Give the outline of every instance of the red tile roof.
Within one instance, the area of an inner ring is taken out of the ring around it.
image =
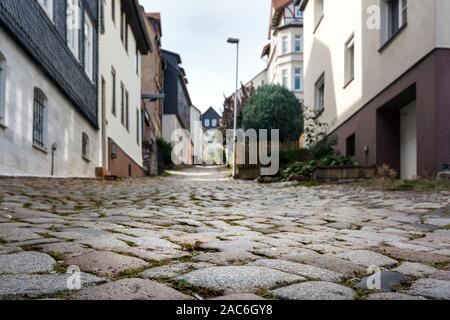
[[[287,6],[292,3],[292,0],[272,0],[272,4],[275,10],[278,11],[283,9]]]

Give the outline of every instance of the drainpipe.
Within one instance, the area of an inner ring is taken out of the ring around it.
[[[51,168],[51,176],[54,176],[54,161],[55,153],[57,149],[57,145],[55,142],[52,146],[52,151]]]

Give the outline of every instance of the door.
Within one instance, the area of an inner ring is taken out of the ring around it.
[[[401,179],[405,180],[409,180],[413,179],[417,177],[417,145],[416,106],[416,102],[414,102],[400,110],[400,149],[401,161]]]

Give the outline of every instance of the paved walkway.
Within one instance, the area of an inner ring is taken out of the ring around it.
[[[170,177],[110,182],[92,180],[0,179],[0,298],[121,299],[426,299],[450,299],[450,193],[426,194],[370,191],[344,186],[327,186],[315,188],[301,188],[286,184],[263,185],[252,182],[231,181],[223,168],[192,168],[173,172]],[[376,273],[367,279],[368,269]]]

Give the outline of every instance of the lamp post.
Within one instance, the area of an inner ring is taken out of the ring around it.
[[[228,38],[227,42],[231,44],[236,44],[236,81],[234,105],[234,123],[233,144],[233,171],[232,175],[234,179],[236,175],[236,160],[237,138],[237,122],[238,92],[239,70],[239,44],[240,40],[236,38]]]

